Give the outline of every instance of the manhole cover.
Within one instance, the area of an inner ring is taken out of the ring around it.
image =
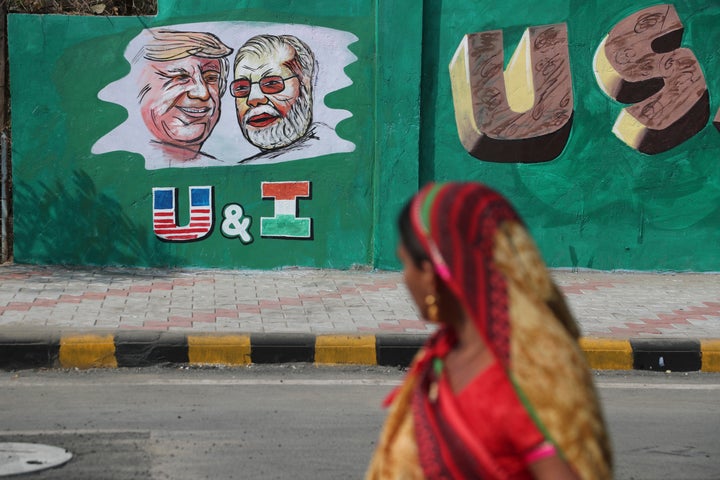
[[[40,444],[26,443],[0,443],[0,477],[43,470],[62,465],[72,458],[72,454],[63,448]]]

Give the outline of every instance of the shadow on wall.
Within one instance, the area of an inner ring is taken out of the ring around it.
[[[105,194],[98,192],[94,182],[88,174],[82,171],[76,171],[67,179],[58,179],[53,184],[42,183],[29,185],[26,181],[14,184],[14,202],[16,209],[14,232],[15,260],[22,263],[79,265],[166,266],[178,265],[180,259],[166,251],[154,252],[158,247],[147,227],[137,225],[123,212],[123,208],[116,200]]]

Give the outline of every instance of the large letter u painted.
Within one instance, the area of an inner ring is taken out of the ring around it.
[[[530,163],[550,161],[558,156],[565,147],[571,130],[574,106],[568,48],[567,28],[564,23],[528,28],[504,72],[504,56],[502,31],[498,30],[465,35],[449,66],[455,114],[459,137],[466,151],[480,160],[511,163]]]
[[[184,226],[178,226],[177,197],[177,189],[173,187],[163,187],[153,188],[153,229],[156,236],[163,240],[175,242],[179,242],[201,240],[212,232],[214,214],[213,209],[213,186],[190,186],[189,190],[190,206],[190,219],[188,224]]]

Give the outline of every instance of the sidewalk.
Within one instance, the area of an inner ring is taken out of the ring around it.
[[[404,366],[434,327],[420,321],[398,271],[291,269],[275,271],[181,270],[0,265],[0,369],[38,367],[141,366],[160,362],[236,364],[305,361],[320,363],[365,363]],[[582,345],[593,368],[720,371],[720,274],[672,274],[553,270],[553,276],[564,293],[583,333]]]

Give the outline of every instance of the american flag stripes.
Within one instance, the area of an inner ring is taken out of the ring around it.
[[[172,187],[159,187],[153,188],[153,227],[155,235],[161,239],[175,242],[200,240],[212,232],[213,222],[213,186],[190,186],[189,190],[190,206],[190,216],[189,223],[184,226],[178,226],[177,205],[177,189]]]

